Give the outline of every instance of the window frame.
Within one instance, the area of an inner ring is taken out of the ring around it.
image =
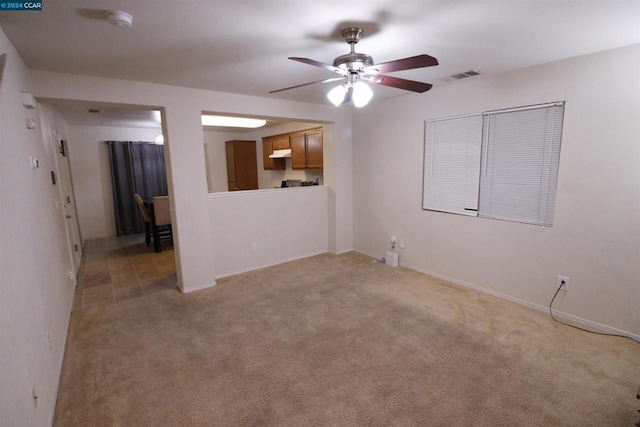
[[[422,210],[448,213],[549,227],[553,226],[563,129],[564,125],[565,100],[519,107],[486,111],[481,113],[452,116],[424,121],[423,181]],[[457,138],[456,133],[464,134],[464,129],[455,129],[448,134],[443,131],[442,140],[436,140],[436,136],[427,134],[430,130],[434,130],[441,124],[463,123],[470,118],[480,117],[481,125],[478,134],[470,135],[470,141],[478,141],[479,150],[478,163],[470,173],[478,173],[478,187],[475,213],[466,209],[450,209],[447,204],[431,203],[439,193],[453,187],[454,196],[462,190],[454,185],[463,181],[462,174],[469,173],[463,165],[451,172],[454,176],[453,181],[440,184],[433,177],[434,171],[446,166],[459,167],[452,162],[437,166],[432,163],[437,160],[436,147],[452,143],[452,150],[459,149],[466,142],[457,140],[448,141],[447,137]],[[507,126],[503,122],[501,131],[507,135],[507,140],[500,134],[491,133],[489,123],[494,123],[502,118],[506,119]],[[509,178],[512,182],[503,182],[502,190],[494,190],[491,186],[494,182],[487,179],[488,174],[493,178],[497,176]],[[496,157],[496,147],[498,156],[504,156],[508,162],[502,161],[502,169],[497,169],[493,162]],[[495,213],[491,204],[486,202],[494,198],[504,204],[496,203],[496,213],[501,209],[509,215]],[[526,151],[513,150],[514,144],[518,147],[529,147]],[[509,163],[509,160],[528,172],[522,172]],[[520,196],[521,205],[514,205],[509,197],[516,201]],[[531,131],[530,138],[522,132],[525,127]],[[534,192],[539,181],[539,193]],[[529,110],[536,110],[529,114],[523,113]],[[508,127],[509,119],[515,123]],[[532,177],[538,181],[530,181]]]

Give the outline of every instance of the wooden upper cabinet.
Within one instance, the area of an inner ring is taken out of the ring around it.
[[[323,169],[323,134],[322,130],[306,133],[306,167],[310,169]]]
[[[283,135],[278,135],[271,137],[272,143],[272,150],[289,149],[290,147],[290,143],[289,136],[290,135],[287,134]]]
[[[292,153],[292,169],[323,169],[323,134],[322,130],[315,130],[297,133],[290,135],[290,141]]]
[[[285,159],[273,159],[269,158],[275,148],[273,148],[273,137],[263,137],[262,140],[262,144],[263,168],[266,170],[285,170],[286,168]],[[288,136],[287,138],[287,144],[288,142]]]
[[[235,141],[226,141],[227,170],[229,191],[258,189],[257,158],[256,141]]]
[[[291,163],[292,169],[306,169],[306,139],[304,133],[297,133],[295,134],[291,134],[289,138],[290,142],[291,150]]]
[[[275,135],[262,138],[263,158],[263,165],[265,170],[285,170],[286,166],[285,159],[270,159],[269,156],[276,150],[291,149],[291,169],[323,169],[323,132],[321,128],[316,128],[308,130],[300,131],[288,134]]]

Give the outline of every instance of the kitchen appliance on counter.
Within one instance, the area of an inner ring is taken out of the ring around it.
[[[300,180],[283,180],[282,183],[281,187],[283,188],[290,187],[298,187],[302,186],[302,181]]]
[[[317,178],[313,181],[291,180],[283,180],[281,183],[281,188],[295,187],[308,186],[312,186],[319,185],[319,181]]]

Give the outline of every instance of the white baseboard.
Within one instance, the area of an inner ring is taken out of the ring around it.
[[[188,289],[184,289],[179,283],[178,287],[183,294],[189,293],[214,287],[218,284],[217,283],[214,279],[213,282],[189,287]]]
[[[244,269],[239,269],[224,273],[222,275],[216,276],[217,280],[235,275],[257,270],[281,264],[288,262],[310,257],[326,253],[332,253],[325,250],[320,250],[301,255],[278,260],[264,264],[259,265]]]
[[[472,289],[509,301],[538,310],[549,313],[549,307],[528,301],[506,294],[476,285],[472,283],[461,280],[435,272],[431,271],[412,265],[400,262],[400,266],[449,282],[454,284]],[[626,336],[640,341],[640,335],[625,331],[606,325],[553,309],[552,311],[554,315],[583,325],[594,329],[598,332],[602,332]],[[377,256],[360,252],[375,259]]]
[[[352,252],[355,250],[353,249],[348,249],[344,250],[337,252],[330,251],[330,253],[332,253],[336,255],[339,255],[347,253]]]

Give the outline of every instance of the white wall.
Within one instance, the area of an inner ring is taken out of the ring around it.
[[[322,186],[219,193],[209,195],[209,213],[212,226],[211,238],[214,242],[214,261],[217,278],[260,268],[329,251],[328,240],[328,200],[329,188]]]
[[[354,121],[354,233],[356,250],[380,257],[388,247],[391,234],[406,240],[406,249],[399,250],[401,265],[432,273],[543,309],[547,307],[556,289],[556,275],[571,277],[571,289],[559,298],[555,307],[568,315],[636,335],[640,335],[640,196],[640,45],[581,57],[501,75],[481,76],[415,96],[411,95],[379,103],[358,111]],[[564,127],[557,193],[554,226],[543,230],[535,226],[426,211],[421,211],[423,139],[423,120],[561,100],[566,100]]]
[[[21,104],[21,91],[31,91],[32,87],[27,68],[4,33],[0,29],[0,53],[7,53],[7,60],[0,87],[0,241],[0,424],[10,426],[42,426],[51,424],[54,410],[75,283],[67,278],[69,260],[64,221],[60,205],[56,200],[59,195],[56,187],[52,185],[50,171],[55,171],[55,147],[44,144],[38,108],[27,111]],[[33,171],[29,166],[29,155],[38,158],[41,166]],[[24,123],[27,118],[34,120],[39,128],[28,130]],[[64,138],[64,124],[53,120],[48,125],[56,126]],[[34,402],[33,392],[38,396]]]
[[[157,136],[161,133],[161,129],[130,128],[94,126],[70,126],[68,143],[70,163],[78,214],[81,235],[84,240],[114,236],[116,235],[109,153],[106,141],[146,141],[153,142]]]
[[[224,192],[228,191],[228,182],[226,160],[226,153],[225,142],[236,139],[244,140],[245,139],[242,133],[228,132],[223,132],[211,130],[204,130],[203,133],[208,189],[209,193],[216,192]]]
[[[352,250],[352,211],[351,114],[349,110],[326,105],[311,104],[154,84],[31,70],[30,74],[34,84],[34,95],[46,99],[73,100],[141,106],[161,110],[166,153],[168,157],[168,174],[171,199],[178,284],[184,293],[215,285],[214,254],[208,204],[208,194],[203,135],[200,117],[202,111],[213,111],[222,113],[281,118],[291,121],[327,123],[324,134],[324,156],[327,163],[323,172],[324,182],[329,187],[329,250],[337,253]]]

